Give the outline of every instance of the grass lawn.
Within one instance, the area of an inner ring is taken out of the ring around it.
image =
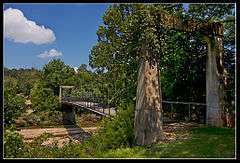
[[[208,128],[202,127],[204,128],[195,128],[188,131],[190,134],[190,138],[186,140],[180,140],[168,142],[163,142],[154,145],[141,147],[125,148],[113,150],[110,150],[104,153],[100,153],[98,157],[123,158],[235,158],[235,130],[227,128]]]

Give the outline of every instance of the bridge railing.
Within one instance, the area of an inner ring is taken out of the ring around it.
[[[115,110],[114,106],[110,105],[108,102],[107,97],[103,96],[80,96],[82,97],[74,96],[66,96],[62,97],[61,101],[64,102],[72,103],[77,102],[84,107],[86,107],[96,111],[102,112],[104,114],[109,115],[107,116],[112,117],[111,110],[113,110],[114,108],[114,112],[117,110]]]

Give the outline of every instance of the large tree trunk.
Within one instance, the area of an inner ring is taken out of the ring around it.
[[[207,57],[206,72],[206,101],[207,107],[206,124],[210,126],[221,127],[225,124],[224,123],[223,119],[225,115],[224,112],[225,108],[224,87],[224,83],[226,82],[226,78],[224,76],[223,59],[222,61],[223,56],[222,45],[222,39],[219,37],[214,37],[216,36],[208,38],[207,37],[208,51]]]
[[[136,107],[135,114],[134,129],[135,139],[137,145],[145,145],[155,143],[161,139],[162,133],[162,100],[160,87],[159,68],[157,62],[147,58],[149,55],[147,50],[143,52],[145,53],[145,57],[140,66],[138,74],[138,84],[137,88]]]

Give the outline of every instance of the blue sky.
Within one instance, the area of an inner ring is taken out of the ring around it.
[[[5,24],[9,34],[4,34],[5,38],[4,39],[4,66],[10,68],[42,68],[43,65],[49,62],[52,58],[50,55],[54,55],[63,60],[64,62],[72,67],[79,67],[80,64],[88,64],[88,62],[90,51],[93,46],[97,41],[97,37],[96,32],[100,24],[103,24],[102,17],[110,4],[4,4],[4,13],[11,8],[16,10],[11,10],[6,17],[8,17],[7,21],[4,20],[4,31],[5,29]],[[35,27],[38,29],[37,35],[30,32],[35,28],[29,28],[26,21],[32,21],[36,23]],[[23,31],[29,33],[26,35],[18,35]],[[18,11],[22,12],[23,16],[19,16]],[[21,22],[17,21],[19,19],[23,20]],[[36,38],[42,36],[42,39]],[[20,28],[24,28],[24,30],[20,30]],[[49,29],[52,33],[46,30]],[[184,7],[188,7],[185,4]],[[15,18],[13,15],[14,12]]]
[[[96,32],[99,25],[103,24],[102,17],[109,4],[16,4],[4,4],[4,11],[9,8],[17,9],[21,11],[27,19],[35,22],[39,26],[43,26],[52,30],[56,38],[54,42],[42,44],[37,44],[30,42],[26,43],[16,42],[7,38],[4,38],[4,66],[11,68],[21,68],[19,67],[29,68],[33,67],[38,68],[42,68],[42,66],[48,62],[52,58],[42,58],[38,57],[38,55],[52,49],[62,53],[62,55],[58,57],[63,60],[67,64],[73,67],[79,67],[81,63],[88,64],[88,57],[90,53],[91,48],[97,41],[97,37]]]

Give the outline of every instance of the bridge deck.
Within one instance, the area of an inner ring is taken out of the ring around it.
[[[75,107],[80,107],[85,109],[96,113],[110,118],[114,116],[116,113],[116,109],[114,107],[106,106],[102,104],[96,102],[84,101],[78,101],[64,100],[64,99],[60,102],[63,104],[71,105]]]

